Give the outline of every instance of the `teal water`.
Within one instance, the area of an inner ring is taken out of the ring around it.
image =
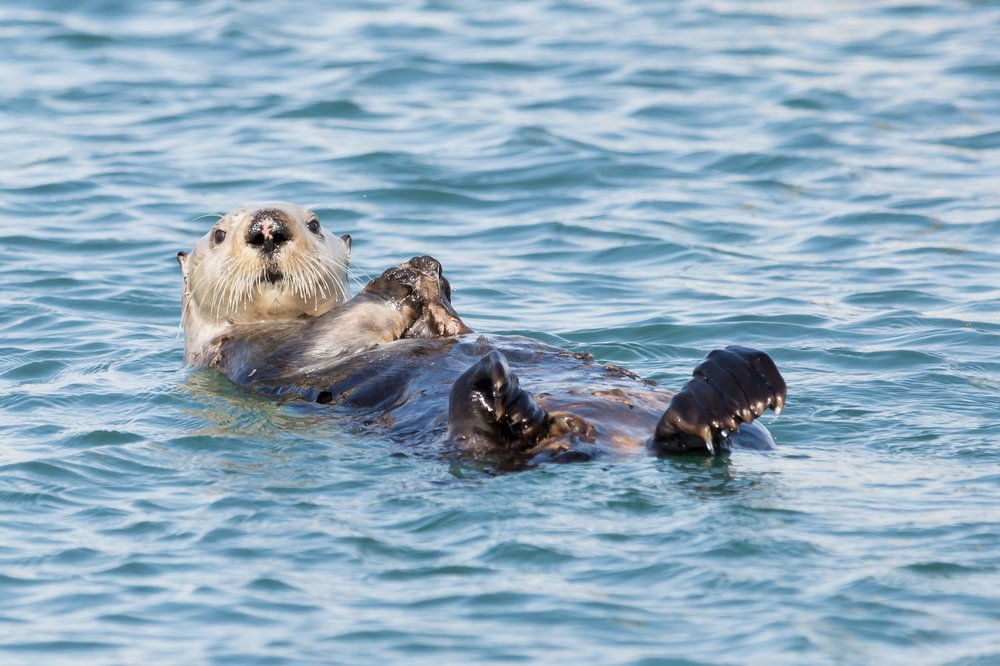
[[[953,0],[854,2],[549,0],[512,3],[361,0],[355,3],[6,0],[0,8],[0,279],[0,664],[183,664],[457,663],[732,664],[1000,664],[1000,3]],[[242,396],[216,376],[182,370],[176,251],[190,248],[216,215],[242,202],[270,199],[314,205],[328,228],[353,235],[356,281],[415,254],[433,254],[446,266],[459,312],[476,331],[528,334],[679,387],[705,352],[730,342],[771,352],[789,381],[789,402],[780,419],[765,419],[780,449],[717,460],[632,457],[490,477],[342,427],[319,411]]]

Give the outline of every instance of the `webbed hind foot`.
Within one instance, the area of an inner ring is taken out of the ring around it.
[[[537,406],[530,393],[520,388],[518,378],[510,369],[506,359],[501,352],[495,350],[490,352],[461,375],[452,387],[449,398],[449,440],[461,450],[473,454],[504,452],[520,452],[529,448],[548,432],[549,418],[545,410]]]
[[[705,360],[694,369],[693,376],[673,398],[656,426],[654,435],[648,442],[651,449],[658,454],[716,454],[728,448],[729,442],[728,436],[737,431],[741,424],[753,422],[767,407],[779,414],[787,396],[787,386],[773,361],[766,353],[745,347],[729,346],[724,349],[711,352]]]

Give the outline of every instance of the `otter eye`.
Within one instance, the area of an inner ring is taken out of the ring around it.
[[[214,233],[214,243],[218,244],[223,242],[226,236],[226,232],[224,230],[218,229]]]
[[[313,234],[318,234],[320,229],[320,224],[318,219],[314,218],[308,222],[307,227]]]

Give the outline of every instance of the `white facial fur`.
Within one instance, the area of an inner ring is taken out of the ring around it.
[[[190,255],[178,254],[184,279],[182,323],[185,335],[185,359],[190,363],[197,362],[196,356],[204,345],[234,324],[293,321],[299,318],[320,316],[348,298],[347,269],[350,252],[350,237],[341,238],[319,225],[309,225],[318,220],[312,211],[289,203],[270,202],[242,206],[227,213],[198,242]],[[252,225],[268,234],[278,224],[283,224],[287,238],[269,253],[249,242],[247,237]]]

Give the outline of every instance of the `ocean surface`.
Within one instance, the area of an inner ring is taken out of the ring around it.
[[[1000,3],[987,1],[547,0],[501,3],[452,0],[246,1],[4,0],[0,19],[0,664],[772,664],[1000,664]],[[243,202],[278,199],[314,206],[327,228],[354,236],[354,289],[385,268],[420,253],[438,257],[452,282],[456,308],[477,332],[526,334],[678,387],[708,350],[734,342],[768,350],[788,379],[789,399],[781,418],[764,417],[780,448],[717,459],[659,459],[646,455],[492,475],[346,427],[319,411],[242,395],[217,375],[183,369],[176,251],[190,249],[220,213]]]

